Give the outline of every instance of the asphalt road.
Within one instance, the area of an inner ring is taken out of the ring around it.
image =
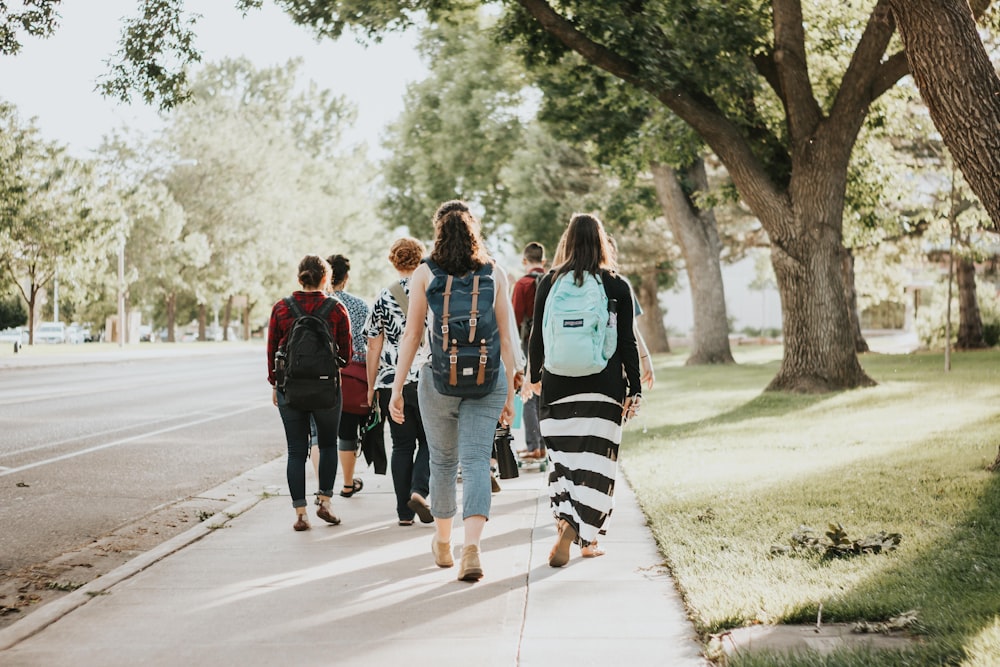
[[[285,437],[264,374],[263,349],[249,348],[217,354],[119,360],[3,368],[0,372],[0,573],[11,572],[31,564],[47,561],[171,504],[202,492],[283,454]]]

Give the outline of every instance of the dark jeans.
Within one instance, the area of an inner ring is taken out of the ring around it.
[[[319,495],[332,496],[338,468],[337,442],[341,410],[340,401],[332,408],[327,410],[307,411],[297,410],[286,405],[283,392],[278,391],[278,408],[284,427],[288,451],[286,470],[287,483],[294,507],[306,507],[306,463],[308,458],[310,438],[310,417],[315,422],[319,453]]]
[[[527,451],[534,451],[544,449],[542,442],[539,420],[539,396],[533,395],[528,401],[524,402],[522,416],[524,424],[524,432]]]
[[[392,446],[390,466],[397,505],[397,515],[400,520],[413,520],[415,514],[407,505],[414,491],[425,498],[429,495],[429,452],[418,405],[417,382],[405,384],[403,390],[405,422],[399,425],[389,417],[388,405],[391,392],[390,388],[382,388],[378,390],[379,403],[382,415],[388,421],[392,440]]]

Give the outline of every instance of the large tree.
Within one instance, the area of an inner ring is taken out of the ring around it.
[[[23,123],[11,105],[0,104],[0,279],[17,290],[27,305],[30,343],[34,342],[33,337],[40,306],[38,297],[60,277],[67,285],[89,276],[113,228],[113,221],[99,202],[98,189],[91,165],[67,155],[64,147],[42,140],[34,123]]]
[[[842,276],[842,215],[847,166],[852,146],[871,102],[907,73],[910,62],[936,122],[971,185],[997,223],[1000,219],[1000,172],[994,162],[1000,138],[1000,80],[988,64],[966,0],[877,0],[864,23],[843,22],[836,34],[858,39],[842,78],[819,85],[810,78],[801,0],[772,0],[769,13],[756,2],[642,2],[511,0],[507,4],[512,33],[519,34],[540,56],[572,49],[591,63],[652,94],[693,128],[726,166],[740,194],[768,230],[784,314],[785,357],[771,388],[814,392],[871,383],[857,361]],[[143,0],[144,14],[127,27],[118,72],[107,89],[122,96],[139,89],[145,98],[170,101],[181,96],[184,85],[169,57],[192,58],[190,27],[182,19],[182,0]],[[351,24],[372,35],[413,23],[408,12],[423,10],[433,16],[455,2],[427,0],[404,3],[362,0],[276,0],[296,22],[313,26],[319,35],[337,37]],[[978,112],[978,133],[966,124],[968,105],[950,105],[967,98]],[[909,51],[888,51],[898,21]],[[236,0],[243,9],[260,6],[262,0]],[[810,11],[830,11],[834,7],[812,5]],[[976,0],[978,10],[989,4],[987,0]]]

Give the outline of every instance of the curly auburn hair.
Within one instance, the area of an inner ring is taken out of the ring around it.
[[[480,224],[463,201],[453,200],[442,204],[434,215],[435,243],[430,258],[447,273],[454,275],[460,275],[477,270],[491,261],[480,234]]]
[[[391,247],[389,253],[388,258],[390,262],[397,271],[406,272],[415,270],[420,263],[422,259],[426,254],[426,248],[419,240],[407,237],[403,237],[395,241]]]

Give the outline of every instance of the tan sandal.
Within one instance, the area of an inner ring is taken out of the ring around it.
[[[576,530],[570,524],[564,520],[560,519],[557,527],[559,535],[559,539],[550,552],[548,562],[551,567],[563,567],[570,561],[570,548],[576,538],[577,534]]]

